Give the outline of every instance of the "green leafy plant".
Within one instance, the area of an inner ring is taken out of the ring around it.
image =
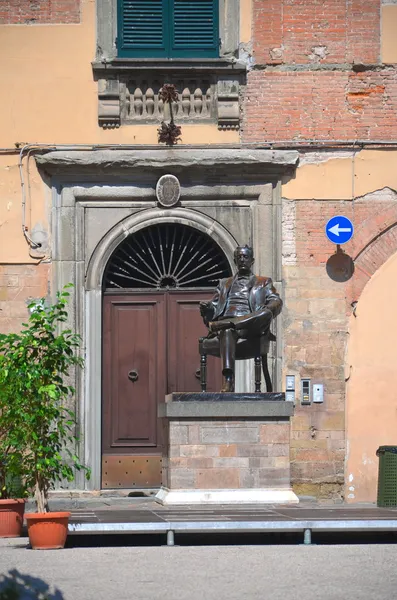
[[[57,296],[55,304],[46,305],[45,300],[29,304],[30,316],[19,334],[0,334],[0,433],[0,457],[8,450],[8,458],[4,464],[8,473],[22,479],[24,487],[34,494],[38,512],[48,512],[48,493],[57,483],[74,480],[76,471],[84,471],[89,479],[89,470],[81,464],[74,450],[79,441],[76,431],[76,414],[67,406],[75,391],[69,382],[71,368],[83,368],[83,359],[77,354],[82,339],[68,328],[62,329],[67,319],[68,284]]]
[[[21,498],[27,495],[27,490],[22,478],[22,469],[25,445],[24,440],[24,431],[18,427],[21,399],[16,396],[17,389],[15,383],[21,384],[13,373],[9,373],[7,359],[4,355],[0,354],[0,499],[12,499]],[[3,340],[7,336],[2,336]]]

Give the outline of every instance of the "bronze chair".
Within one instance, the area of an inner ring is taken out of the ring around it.
[[[255,377],[255,392],[261,392],[261,366],[262,368],[267,392],[273,392],[272,382],[268,368],[267,356],[269,351],[270,342],[276,340],[275,335],[268,331],[260,336],[249,339],[238,339],[236,346],[236,360],[254,359]],[[220,358],[220,345],[218,337],[210,337],[209,336],[199,338],[200,368],[200,377],[201,391],[206,392],[207,382],[207,357],[208,355]]]

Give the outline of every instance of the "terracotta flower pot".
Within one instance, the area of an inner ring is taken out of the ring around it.
[[[0,499],[0,537],[20,537],[23,524],[23,518],[25,507],[25,499]]]
[[[60,549],[64,547],[66,541],[68,530],[68,522],[71,512],[49,512],[47,513],[27,513],[25,516],[27,523],[29,539],[32,549]]]

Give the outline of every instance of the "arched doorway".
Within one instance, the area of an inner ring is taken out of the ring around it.
[[[397,353],[396,349],[397,329],[397,315],[394,307],[397,302],[397,254],[393,254],[373,275],[362,292],[354,313],[350,318],[349,337],[347,360],[346,437],[347,443],[346,486],[346,499],[350,502],[376,502],[377,488],[378,459],[375,452],[380,445],[397,445],[397,399],[396,376]]]
[[[161,485],[162,429],[157,414],[158,404],[163,401],[166,394],[175,391],[200,391],[197,371],[199,367],[198,338],[206,333],[198,308],[199,301],[211,297],[218,280],[231,274],[231,268],[223,252],[210,236],[194,228],[181,223],[162,222],[149,226],[130,235],[116,248],[108,261],[103,278],[103,383],[102,406],[102,488],[152,488]],[[209,391],[220,389],[220,369],[209,366]]]

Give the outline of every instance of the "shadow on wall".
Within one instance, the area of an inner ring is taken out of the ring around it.
[[[345,282],[349,280],[353,276],[354,272],[354,262],[352,258],[341,249],[339,245],[337,245],[337,249],[335,253],[327,260],[326,266],[326,270],[328,275],[333,281],[338,282]]]
[[[63,594],[57,589],[51,591],[50,587],[46,582],[39,578],[23,574],[13,568],[7,575],[3,575],[0,580],[0,600],[64,600]]]

